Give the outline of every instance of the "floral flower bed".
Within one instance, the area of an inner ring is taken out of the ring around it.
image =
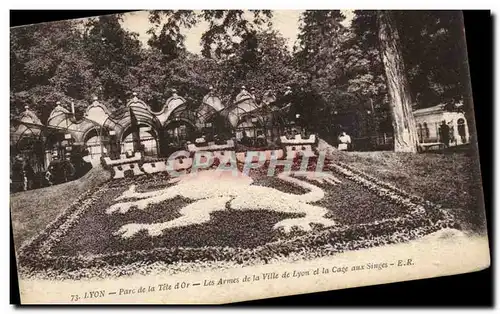
[[[283,219],[295,217],[291,214],[266,211],[235,211],[230,209],[212,213],[209,223],[173,229],[154,239],[143,233],[131,239],[114,238],[111,233],[124,224],[138,221],[149,223],[173,219],[179,216],[178,210],[191,202],[181,197],[122,215],[106,216],[105,209],[132,183],[147,191],[168,186],[168,176],[164,173],[110,181],[99,187],[84,194],[44,231],[29,243],[22,247],[19,255],[22,275],[33,276],[41,272],[59,278],[77,278],[95,276],[117,276],[140,272],[142,266],[159,263],[166,264],[195,262],[199,263],[225,261],[243,265],[266,263],[277,258],[298,254],[305,259],[328,255],[340,252],[407,241],[447,227],[456,227],[453,218],[439,207],[342,164],[329,163],[328,167],[344,182],[335,187],[314,183],[325,191],[325,197],[315,204],[329,209],[328,217],[338,222],[337,226],[325,228],[315,226],[311,232],[295,231],[287,235],[271,228],[274,224]],[[266,175],[268,170],[264,167],[250,171],[254,184],[267,186],[292,194],[305,193],[300,188]],[[296,170],[301,163],[295,160],[292,168]],[[314,170],[314,159],[308,168]]]

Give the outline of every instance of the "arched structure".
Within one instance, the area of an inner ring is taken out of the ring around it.
[[[88,152],[89,159],[93,162],[97,163],[102,156],[107,156],[109,148],[107,137],[108,133],[107,130],[101,127],[96,126],[86,131],[83,137],[83,144]]]
[[[38,148],[30,148],[26,150],[36,151],[36,155],[43,155],[41,164],[47,166],[53,155],[66,156],[68,152],[68,146],[80,146],[89,153],[87,159],[98,163],[102,157],[119,158],[127,151],[138,147],[134,143],[137,126],[139,130],[139,138],[146,156],[167,156],[173,151],[184,148],[189,142],[193,143],[203,136],[207,143],[216,142],[224,142],[234,138],[241,139],[244,133],[247,137],[264,139],[264,144],[276,141],[288,125],[289,105],[278,106],[277,98],[270,89],[263,94],[261,104],[257,103],[254,96],[243,87],[240,92],[230,104],[223,104],[212,88],[199,104],[189,103],[174,90],[159,112],[152,111],[150,106],[133,93],[133,97],[122,108],[113,108],[95,98],[86,109],[82,118],[77,120],[69,105],[58,102],[50,114],[46,124],[42,124],[33,112],[28,109],[19,116],[18,123],[12,123],[11,143],[22,145],[31,138],[39,142]]]
[[[236,128],[240,122],[241,118],[245,115],[250,113],[258,109],[259,105],[255,101],[254,97],[248,92],[243,85],[240,92],[236,97],[234,102],[227,107],[222,111],[223,116],[227,119],[231,127]]]
[[[197,122],[197,126],[202,135],[204,135],[210,139],[217,137],[221,140],[226,140],[233,137],[233,131],[227,118],[224,114],[225,110],[225,107],[222,103],[221,99],[217,96],[216,96],[211,87],[210,92],[204,97],[201,104],[196,108],[195,113]]]
[[[26,106],[25,111],[20,114],[19,119],[11,122],[10,139],[11,163],[15,157],[19,157],[28,161],[35,171],[43,171],[45,166],[44,153],[44,127],[39,119],[34,112],[30,110],[28,106]]]

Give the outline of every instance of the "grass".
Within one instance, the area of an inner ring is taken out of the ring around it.
[[[388,151],[378,152],[334,152],[334,160],[343,162],[381,180],[394,185],[408,192],[422,197],[430,201],[450,209],[466,230],[481,234],[485,233],[485,214],[480,169],[477,155],[470,151],[466,151],[440,154],[432,153],[419,154],[405,153],[397,153]]]
[[[10,197],[10,204],[12,225],[15,247],[17,250],[23,243],[43,230],[53,221],[72,203],[83,193],[88,190],[101,184],[110,178],[110,173],[100,167],[92,169],[84,176],[74,181],[49,187],[12,194]]]

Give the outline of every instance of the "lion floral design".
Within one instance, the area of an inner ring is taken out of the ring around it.
[[[252,178],[240,172],[232,171],[208,170],[191,174],[187,174],[170,180],[169,183],[178,183],[163,189],[147,192],[136,192],[136,185],[132,186],[114,201],[124,201],[112,205],[106,210],[107,214],[117,213],[125,213],[133,209],[142,210],[153,204],[169,200],[179,196],[195,201],[180,209],[181,217],[160,223],[141,224],[133,223],[122,226],[114,235],[128,238],[145,229],[150,236],[159,236],[167,229],[204,223],[209,221],[211,212],[230,210],[265,210],[278,212],[303,214],[303,217],[285,219],[275,224],[274,229],[282,228],[286,232],[290,232],[294,226],[305,231],[311,231],[311,224],[322,225],[326,227],[335,225],[334,221],[324,217],[328,209],[311,204],[324,198],[324,191],[316,185],[296,178],[302,177],[312,181],[334,185],[342,183],[331,174],[305,171],[280,173],[276,178],[296,185],[310,191],[303,194],[294,194],[286,193],[270,187],[254,185]]]

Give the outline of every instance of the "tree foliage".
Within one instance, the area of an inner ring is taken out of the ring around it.
[[[86,98],[95,80],[92,63],[86,58],[83,51],[84,43],[81,33],[77,28],[79,24],[73,21],[63,21],[58,23],[52,23],[40,24],[25,28],[15,28],[11,30],[11,52],[10,56],[11,66],[11,115],[15,115],[24,109],[24,106],[29,105],[43,118],[47,118],[56,101],[76,102],[80,106],[80,101]]]
[[[320,95],[329,110],[321,107],[314,109],[322,112],[355,111],[359,117],[375,110],[374,118],[378,127],[389,129],[386,121],[390,120],[390,110],[386,74],[380,53],[380,44],[378,36],[377,11],[366,11],[355,11],[350,27],[345,27],[343,13],[338,11],[307,11],[303,14],[299,37],[301,42],[296,51],[296,60],[298,67],[308,74],[310,89]],[[395,26],[400,34],[402,54],[414,109],[428,107],[443,103],[451,107],[456,103],[462,101],[466,104],[470,98],[468,85],[469,81],[466,52],[461,14],[457,11],[393,11]],[[472,108],[466,105],[466,109]]]
[[[138,34],[127,32],[120,24],[122,18],[119,14],[115,15],[102,16],[96,19],[92,19],[86,23],[83,38],[85,43],[84,48],[88,59],[93,65],[94,76],[99,79],[94,82],[94,92],[102,99],[106,100],[111,104],[116,106],[130,95],[131,91],[129,87],[138,81],[132,74],[132,69],[140,64],[142,58],[140,41],[138,39]]]
[[[440,103],[453,104],[460,101],[465,102],[470,98],[468,87],[469,81],[467,63],[465,39],[461,13],[457,11],[394,11],[395,22],[400,34],[403,56],[412,93],[417,108],[429,107]],[[378,50],[378,40],[376,36],[376,11],[357,11],[353,23],[353,31],[361,52],[366,56],[373,56],[373,58],[367,58],[368,71],[375,77],[379,77],[383,72],[380,60],[374,52]]]
[[[272,12],[268,10],[245,11],[241,10],[162,10],[148,12],[151,25],[147,45],[143,47],[137,35],[125,29],[122,24],[122,14],[103,16],[85,21],[63,21],[11,29],[11,98],[11,115],[17,115],[28,104],[44,121],[58,100],[68,108],[71,101],[75,104],[77,111],[82,112],[95,96],[113,108],[123,108],[134,91],[155,110],[162,108],[174,88],[195,107],[212,85],[226,103],[232,101],[242,85],[256,90],[257,98],[270,88],[279,94],[288,86],[292,87],[298,105],[296,112],[316,121],[330,133],[331,126],[337,123],[340,112],[357,112],[361,114],[373,114],[377,121],[387,120],[390,111],[386,76],[380,52],[376,11],[355,11],[350,26],[341,10],[302,12],[296,48],[290,53],[285,39],[272,25]],[[394,11],[394,24],[400,35],[402,56],[415,109],[442,103],[452,104],[462,100],[470,110],[469,78],[461,13],[454,11]],[[185,32],[200,24],[207,25],[200,39],[201,55],[194,54],[186,49]]]
[[[240,10],[204,10],[200,11],[180,10],[159,10],[155,11],[151,11],[149,18],[154,26],[150,31],[154,35],[157,28],[162,27],[159,36],[163,36],[163,42],[171,46],[173,50],[184,47],[184,42],[185,36],[181,33],[182,29],[189,29],[203,21],[208,23],[208,27],[201,36],[202,51],[202,55],[209,58],[212,57],[220,58],[230,53],[234,46],[238,44],[238,39],[243,39],[249,35],[253,35],[258,31],[260,26],[266,25],[270,26],[272,14],[271,10],[252,10],[248,11]]]

